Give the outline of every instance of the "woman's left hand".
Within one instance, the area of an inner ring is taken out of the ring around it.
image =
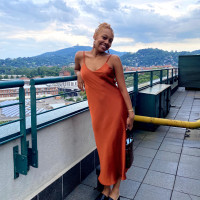
[[[127,120],[126,129],[132,130],[133,126],[134,119],[134,115],[132,116],[128,116]]]

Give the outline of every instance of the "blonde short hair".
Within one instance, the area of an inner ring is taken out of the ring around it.
[[[114,38],[114,33],[112,27],[111,29],[111,25],[105,22],[103,23],[101,23],[95,31],[95,34],[94,32],[93,38],[95,39],[99,32],[103,29],[110,29],[113,35]]]

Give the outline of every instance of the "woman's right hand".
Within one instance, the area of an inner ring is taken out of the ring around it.
[[[84,82],[81,76],[81,73],[79,72],[78,71],[77,76],[78,88],[82,91],[86,90],[84,88]]]

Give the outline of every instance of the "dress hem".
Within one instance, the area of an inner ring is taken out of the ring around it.
[[[118,179],[114,181],[109,183],[110,184],[104,184],[98,179],[101,184],[105,186],[110,186],[116,184],[116,183],[118,180]],[[121,178],[122,181],[127,179],[125,175],[124,177]]]

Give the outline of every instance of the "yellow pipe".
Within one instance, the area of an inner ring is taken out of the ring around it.
[[[195,122],[182,121],[178,120],[165,119],[161,118],[156,118],[143,116],[135,115],[134,121],[142,122],[146,123],[150,123],[160,125],[170,126],[186,128],[194,129],[196,128],[200,128],[200,120],[199,120]]]

